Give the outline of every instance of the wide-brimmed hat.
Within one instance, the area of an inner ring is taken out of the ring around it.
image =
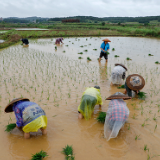
[[[132,98],[127,95],[124,95],[124,94],[120,92],[116,92],[116,93],[112,95],[105,99],[108,100],[116,99],[120,99],[127,100]]]
[[[7,113],[9,112],[13,112],[13,111],[12,107],[15,102],[22,101],[31,101],[27,98],[16,98],[14,99],[6,106],[4,111]]]
[[[107,39],[103,39],[102,41],[107,42],[112,42],[110,40],[106,38]]]
[[[137,74],[131,74],[133,75],[129,75],[126,79],[126,83],[128,87],[132,90],[137,91],[135,90],[140,90],[144,87],[145,83],[145,81],[143,77]]]
[[[115,66],[122,66],[127,72],[127,69],[123,64],[117,63],[116,62]]]

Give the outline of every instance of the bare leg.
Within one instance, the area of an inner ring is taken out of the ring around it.
[[[80,113],[79,112],[78,119],[83,119],[83,115]]]
[[[113,85],[112,81],[110,85],[112,86]]]
[[[99,62],[101,62],[101,58],[99,56]]]
[[[46,129],[42,129],[41,127],[40,131],[41,130],[43,135],[46,135],[47,134],[47,130]]]
[[[25,133],[24,131],[24,137],[25,139],[29,139],[30,137],[30,133]]]
[[[125,88],[124,94],[127,94],[127,90]]]
[[[106,59],[106,62],[108,62],[108,59]]]

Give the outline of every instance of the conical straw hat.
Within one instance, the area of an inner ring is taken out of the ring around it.
[[[16,98],[14,99],[6,106],[4,111],[7,113],[9,112],[13,112],[13,111],[12,107],[14,103],[20,101],[20,100],[23,101],[31,101],[27,98]]]
[[[120,92],[116,92],[116,93],[112,95],[105,99],[108,100],[116,99],[120,99],[127,100],[132,98],[127,95],[125,95]]]
[[[126,83],[128,87],[132,90],[137,91],[135,90],[140,90],[144,87],[145,83],[145,81],[143,77],[137,74],[131,74],[133,75],[129,75],[126,79]]]
[[[117,63],[116,62],[115,66],[121,66],[127,71],[128,70],[123,64]]]
[[[107,42],[112,42],[110,40],[106,38],[107,39],[103,39],[102,41]]]

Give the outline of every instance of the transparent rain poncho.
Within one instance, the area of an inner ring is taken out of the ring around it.
[[[126,103],[122,100],[124,99],[114,99],[110,101],[108,109],[105,120],[104,129],[104,136],[107,140],[108,141],[112,138],[116,138],[119,132],[119,131],[125,123],[127,121],[129,114],[129,110],[126,105]]]
[[[102,100],[100,92],[100,90],[93,87],[89,88],[88,88],[84,91],[82,96],[80,105],[78,107],[78,111],[83,115],[86,120],[90,119],[92,114],[94,110],[95,105],[102,105]]]
[[[111,80],[112,84],[117,84],[118,85],[122,84],[122,76],[126,71],[123,67],[119,65],[120,66],[115,66],[112,71],[111,76]]]

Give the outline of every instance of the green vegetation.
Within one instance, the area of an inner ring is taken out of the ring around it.
[[[113,56],[116,57],[120,57],[117,55]]]
[[[153,56],[155,55],[149,54],[147,55],[149,56]]]
[[[125,88],[125,85],[120,85],[122,86],[117,87],[118,89]]]
[[[105,123],[106,112],[100,112],[97,118],[96,118],[98,122],[103,123]]]
[[[127,60],[133,60],[128,57],[126,59]]]
[[[8,124],[6,127],[6,130],[4,131],[8,132],[12,131],[16,126],[16,123],[10,123],[12,124]]]
[[[155,64],[160,64],[160,62],[158,61],[156,61]]]
[[[93,50],[97,51],[97,49],[93,49]]]
[[[106,52],[107,54],[111,54],[107,51]]]
[[[112,48],[112,51],[115,51],[115,48]]]
[[[137,94],[139,99],[144,100],[145,100],[146,96],[147,93],[143,92],[140,92]]]
[[[79,52],[78,54],[83,54],[83,52]]]
[[[62,153],[65,154],[66,158],[66,160],[74,160],[73,151],[73,150],[72,146],[67,145],[66,147],[65,145],[65,149],[64,147]]]
[[[78,57],[78,59],[84,59],[82,57]]]
[[[91,61],[90,57],[87,57],[87,60],[90,61]]]
[[[32,156],[32,159],[30,160],[41,160],[47,156],[48,156],[47,153],[41,150],[41,151]]]

